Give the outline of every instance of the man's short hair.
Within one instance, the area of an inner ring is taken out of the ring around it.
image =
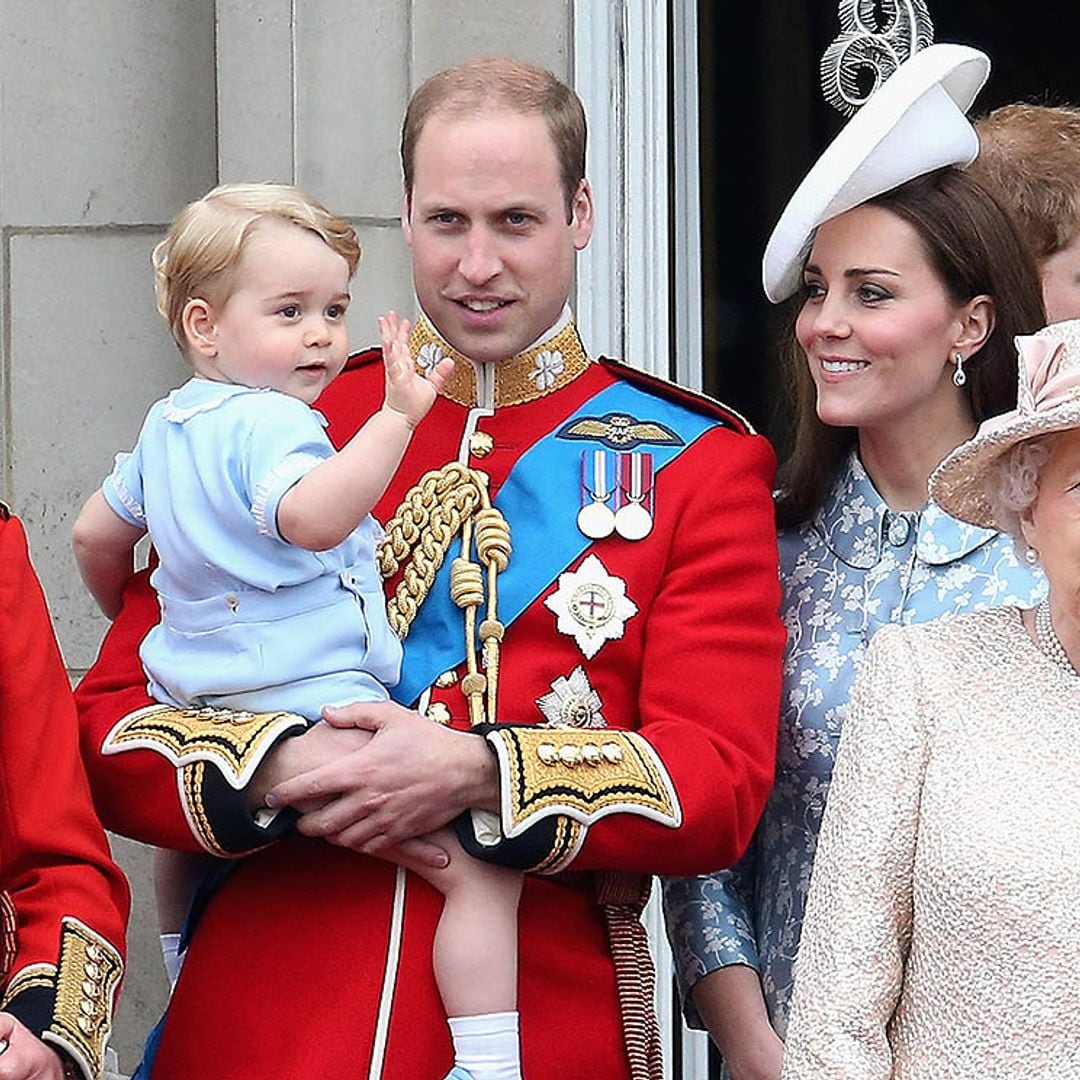
[[[995,196],[1011,214],[1040,262],[1069,244],[1080,225],[1080,109],[1074,107],[1013,104],[998,108],[976,123],[981,152],[969,169]]]
[[[544,117],[557,155],[569,219],[585,170],[587,127],[583,106],[576,93],[549,71],[505,57],[491,57],[474,60],[445,70],[424,81],[411,98],[402,128],[401,151],[405,195],[410,205],[413,189],[416,146],[424,126],[433,115],[470,116],[489,110],[506,110],[524,114],[539,113]]]
[[[215,304],[224,304],[232,290],[235,271],[250,236],[259,223],[268,220],[283,221],[315,233],[348,263],[351,278],[360,259],[360,246],[354,229],[347,222],[332,215],[323,205],[297,187],[267,183],[235,183],[218,186],[199,199],[185,206],[173,221],[164,240],[155,247],[152,256],[157,307],[168,324],[175,340],[184,350],[183,313],[188,301],[196,297]]]

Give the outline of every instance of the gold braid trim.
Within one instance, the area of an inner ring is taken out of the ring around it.
[[[450,597],[464,611],[467,672],[460,685],[468,701],[471,724],[496,721],[500,648],[505,629],[498,619],[497,577],[507,567],[511,552],[510,529],[503,515],[491,505],[486,474],[454,462],[424,475],[408,493],[386,528],[378,553],[379,568],[385,579],[401,570],[402,577],[386,607],[389,624],[402,640],[406,638],[456,535],[461,534],[461,555],[451,564]],[[478,623],[477,617],[487,592],[485,617]],[[478,642],[482,660],[477,660]],[[469,558],[475,548],[476,559]]]
[[[304,718],[288,712],[256,713],[227,709],[205,708],[178,709],[159,703],[139,709],[122,718],[109,733],[102,746],[103,754],[116,754],[136,748],[149,749],[163,755],[177,769],[199,761],[213,763],[233,789],[240,790],[246,786],[265,755],[283,732],[307,727]]]
[[[17,914],[12,899],[7,891],[0,891],[0,985],[2,985],[15,959],[17,943]]]
[[[534,727],[499,727],[487,733],[487,739],[494,747],[500,763],[500,807],[505,835],[515,838],[540,820],[560,813],[588,826],[613,813],[634,814],[676,829],[681,823],[681,809],[676,792],[664,765],[647,740],[637,733],[610,729],[595,730]]]
[[[58,1044],[80,1064],[88,1075],[97,1076],[101,1073],[105,1047],[111,1028],[114,996],[123,973],[123,964],[119,953],[110,943],[79,920],[66,916],[62,922],[60,962],[56,978],[56,996],[53,1022],[45,1035],[46,1040]]]
[[[0,1009],[7,1009],[11,1002],[20,994],[28,990],[43,987],[51,991],[55,988],[56,976],[56,966],[50,963],[41,962],[21,968],[6,985],[3,996],[0,1000]]]
[[[564,816],[558,816],[555,835],[550,852],[537,864],[529,870],[529,872],[542,875],[552,875],[567,868],[579,851],[585,835],[585,827],[572,819]]]
[[[495,379],[494,406],[498,409],[527,403],[558,391],[585,372],[592,362],[586,353],[572,320],[555,334],[522,353],[492,365]],[[422,314],[415,323],[410,340],[410,349],[420,371],[429,371],[441,358],[449,357],[455,360],[454,372],[441,395],[467,408],[477,405],[476,370],[472,362],[442,339]]]

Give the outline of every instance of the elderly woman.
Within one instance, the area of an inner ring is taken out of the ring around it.
[[[92,1080],[100,1075],[119,980],[129,897],[126,883],[110,857],[105,835],[94,813],[78,747],[78,731],[73,699],[40,586],[30,564],[22,525],[0,503],[0,1009],[0,1076],[7,1080]]]
[[[932,477],[931,494],[950,513],[982,526],[1009,529],[1046,571],[1050,596],[1034,609],[997,609],[914,627],[889,628],[876,637],[860,675],[835,768],[808,904],[783,1073],[785,1080],[808,1078],[1074,1078],[1080,1075],[1080,843],[1080,751],[1077,740],[1080,691],[1080,319],[1021,338],[1019,408],[982,424],[976,436],[951,454]]]

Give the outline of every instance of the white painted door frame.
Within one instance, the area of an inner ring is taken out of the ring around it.
[[[577,308],[585,339],[594,352],[619,356],[649,371],[699,389],[702,384],[699,185],[698,162],[697,35],[696,0],[611,0],[574,0],[574,67],[576,88],[585,105],[590,123],[588,173],[594,188],[598,213],[596,233],[579,266]]]

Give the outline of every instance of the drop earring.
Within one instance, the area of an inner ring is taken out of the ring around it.
[[[967,380],[967,376],[963,368],[964,359],[961,353],[957,352],[954,354],[955,370],[952,377],[953,384],[958,387],[963,387]]]

